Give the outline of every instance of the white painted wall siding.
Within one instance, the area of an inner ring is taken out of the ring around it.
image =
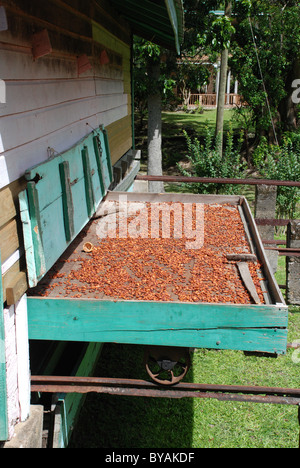
[[[95,128],[103,123],[106,127],[128,115],[128,95],[124,93],[124,83],[122,71],[117,71],[114,79],[98,75],[90,76],[87,71],[85,76],[77,77],[77,63],[73,61],[59,60],[60,64],[53,58],[43,59],[33,62],[32,57],[21,53],[12,54],[7,51],[0,51],[1,56],[0,65],[0,77],[6,82],[6,103],[0,106],[0,188],[17,179],[23,175],[26,169],[48,158],[48,146],[58,152],[64,151],[70,147],[91,131],[91,127]]]
[[[92,50],[89,58],[92,68],[78,76],[78,71],[76,51],[66,53],[62,44],[62,50],[54,48],[51,53],[34,61],[32,53],[32,42],[27,33],[16,34],[10,30],[10,17],[8,17],[8,31],[0,31],[0,81],[5,89],[5,102],[0,101],[0,189],[21,177],[26,169],[47,159],[49,155],[48,148],[52,148],[58,153],[66,150],[77,142],[94,128],[102,124],[106,127],[131,115],[130,96],[130,45],[125,43],[100,25],[91,24],[90,33],[93,37],[87,38],[88,48]],[[110,57],[110,63],[101,65],[99,50],[107,50]],[[92,48],[88,41],[94,41]],[[28,20],[25,16],[26,28]]]

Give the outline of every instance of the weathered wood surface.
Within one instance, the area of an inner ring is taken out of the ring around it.
[[[2,273],[3,295],[3,301],[7,301],[7,288],[14,289],[18,282],[20,273],[23,272],[24,262],[24,252],[22,246],[22,234],[21,236],[22,229],[20,220],[19,209],[18,195],[20,191],[24,190],[26,183],[23,178],[15,182],[0,190],[0,247],[2,251]],[[20,296],[16,295],[16,301],[20,299],[28,287],[20,291]]]
[[[101,301],[85,299],[80,300],[62,299],[28,298],[29,339],[72,341],[103,342],[190,347],[201,348],[226,349],[235,349],[247,351],[257,351],[281,354],[286,352],[287,336],[288,311],[286,307],[262,306],[247,306],[177,303],[166,303],[130,301]]]
[[[30,339],[109,342],[223,349],[238,349],[248,351],[257,351],[282,354],[286,352],[288,319],[287,308],[284,304],[276,304],[276,296],[274,303],[267,305],[244,305],[177,302],[156,302],[133,300],[124,301],[115,297],[110,300],[94,290],[88,291],[88,287],[84,288],[85,292],[74,297],[71,292],[82,285],[79,281],[73,279],[69,285],[68,274],[75,268],[80,268],[80,262],[89,257],[81,251],[84,242],[90,241],[96,245],[97,239],[95,232],[97,220],[93,220],[84,234],[71,245],[57,265],[53,274],[50,272],[28,300]],[[131,201],[157,202],[176,201],[178,195],[141,194],[141,200],[138,194],[121,194]],[[229,198],[204,197],[187,195],[180,198],[181,202],[191,203],[196,201],[228,204]],[[119,199],[120,193],[109,192],[106,201]],[[235,207],[239,204],[239,197],[231,198]],[[238,269],[233,265],[235,271],[238,277]],[[74,299],[81,296],[81,300]]]
[[[244,262],[238,262],[237,265],[239,272],[246,287],[252,298],[256,304],[261,304],[261,301],[257,293],[257,291],[250,273],[248,263]]]
[[[20,206],[26,256],[28,277],[30,287],[35,286],[38,282],[54,264],[70,244],[82,230],[93,215],[112,181],[112,174],[110,156],[107,150],[108,144],[104,129],[93,132],[68,151],[26,171],[26,177],[28,181],[27,190],[20,194]],[[94,139],[97,138],[101,152],[95,151]]]
[[[24,0],[16,0],[13,5],[10,0],[3,0],[7,17],[9,29],[1,32],[0,54],[0,76],[6,87],[6,104],[0,104],[1,133],[0,146],[0,188],[22,176],[26,169],[47,159],[47,147],[56,152],[66,151],[93,128],[103,124],[108,128],[113,141],[111,149],[114,163],[132,147],[130,50],[131,34],[129,27],[106,2],[81,2],[71,6],[64,1],[50,0],[46,6],[38,0],[34,0],[29,4]],[[39,59],[33,60],[32,51],[32,32],[47,29],[52,51]],[[77,57],[86,54],[92,68],[78,76]],[[105,64],[101,62],[101,55],[104,50],[109,60]]]

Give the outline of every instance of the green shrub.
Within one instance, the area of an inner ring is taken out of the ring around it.
[[[287,134],[284,138],[281,146],[268,145],[266,139],[262,139],[261,143],[254,153],[254,162],[262,177],[271,180],[275,180],[300,181],[300,139],[298,134],[290,135]],[[293,219],[297,214],[297,206],[300,201],[300,191],[298,187],[278,187],[277,206],[277,214],[278,218],[289,218]]]
[[[177,166],[181,173],[186,176],[191,177],[224,178],[244,178],[246,169],[241,157],[241,147],[243,139],[241,134],[236,148],[234,148],[234,143],[233,132],[231,128],[227,134],[225,148],[222,155],[220,151],[220,137],[215,141],[211,130],[206,126],[205,140],[203,146],[196,137],[193,141],[184,130],[184,134],[186,139],[188,152],[187,158],[190,163],[190,170],[185,170],[179,163]],[[192,193],[203,193],[201,194],[214,193],[233,194],[238,192],[239,186],[228,184],[187,184],[183,185]]]

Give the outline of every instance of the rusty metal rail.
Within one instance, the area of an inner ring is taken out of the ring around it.
[[[294,248],[279,248],[265,247],[265,250],[270,251],[276,251],[278,252],[280,256],[296,257],[300,257],[300,249]]]
[[[108,378],[88,377],[68,377],[46,376],[31,376],[31,392],[56,393],[102,393],[114,395],[151,397],[174,398],[211,398],[223,401],[234,401],[289,405],[293,405],[300,406],[300,389],[245,386],[219,385],[187,383],[181,383],[172,387],[162,387],[151,382],[140,380]]]
[[[246,402],[266,404],[292,405],[298,407],[298,420],[300,426],[300,389],[251,386],[219,385],[187,383],[180,383],[172,387],[164,387],[148,381],[126,379],[87,377],[68,377],[46,376],[31,376],[31,391],[45,393],[77,393],[81,394],[94,393],[106,394],[123,396],[167,398],[192,398],[215,399],[222,401]],[[299,449],[300,447],[300,433],[299,435]]]
[[[242,179],[220,178],[206,178],[198,177],[176,176],[165,176],[137,175],[136,180],[145,181],[156,181],[172,183],[201,183],[205,184],[212,183],[222,184],[243,185],[258,185],[279,186],[296,187],[300,187],[300,181],[284,181],[260,179]]]

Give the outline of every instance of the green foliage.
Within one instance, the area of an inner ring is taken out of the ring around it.
[[[291,134],[284,137],[282,146],[269,145],[266,138],[262,138],[261,142],[255,151],[253,157],[254,162],[262,177],[271,180],[279,180],[300,181],[300,134]],[[300,201],[300,191],[298,187],[278,187],[277,206],[277,216],[280,218],[294,218],[296,214],[297,205]]]
[[[238,78],[240,85],[240,93],[253,111],[253,125],[257,135],[267,134],[271,127],[271,122],[266,97],[268,98],[272,115],[279,138],[283,132],[290,128],[295,129],[295,123],[291,124],[290,116],[293,109],[288,100],[293,90],[291,85],[299,66],[300,35],[299,22],[299,2],[294,0],[286,1],[253,0],[250,14],[243,19],[237,9],[237,17],[236,32],[231,43],[230,54],[231,52],[230,66],[234,75]],[[255,41],[254,45],[249,19],[250,15]],[[258,65],[257,54],[260,62]]]
[[[232,25],[230,17],[225,16],[219,16],[213,21],[211,31],[213,35],[212,44],[215,49],[219,52],[225,49],[229,49],[232,35],[235,33],[235,29]]]
[[[196,137],[193,141],[184,130],[188,151],[187,158],[191,166],[190,170],[183,169],[179,163],[178,168],[183,175],[190,177],[229,178],[243,178],[245,175],[245,167],[242,161],[241,154],[241,147],[243,139],[242,134],[235,149],[232,127],[227,134],[225,149],[222,156],[220,153],[220,137],[214,140],[212,130],[206,126],[205,142],[203,146]],[[238,191],[238,187],[234,185],[222,184],[184,184],[189,191],[199,193],[222,193],[233,194]]]

